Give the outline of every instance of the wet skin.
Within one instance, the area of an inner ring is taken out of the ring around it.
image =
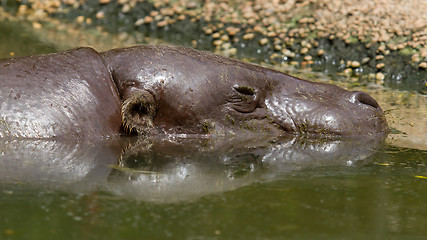
[[[100,54],[89,48],[82,48],[56,54],[0,60],[0,98],[3,102],[0,106],[0,137],[93,137],[120,134],[120,126],[124,125],[124,132],[145,135],[166,133],[205,134],[238,134],[242,132],[262,132],[279,135],[285,132],[311,134],[356,136],[367,135],[384,135],[387,131],[387,124],[383,113],[377,102],[366,93],[348,91],[332,85],[306,81],[269,69],[193,49],[174,46],[160,46],[143,45],[135,47],[111,50]]]
[[[130,48],[110,50],[101,54],[112,75],[126,106],[121,110],[127,114],[124,120],[128,130],[142,133],[146,132],[187,133],[236,133],[243,130],[279,134],[285,132],[342,135],[370,135],[381,134],[387,131],[387,125],[382,111],[377,102],[366,93],[348,91],[333,85],[311,82],[296,78],[277,71],[204,52],[186,48],[166,46],[139,46]]]
[[[115,85],[98,52],[89,48],[81,48],[63,52],[45,55],[6,59],[0,59],[0,137],[23,138],[49,138],[54,137],[83,138],[107,136],[117,134],[120,130],[121,121],[120,114],[120,99]]]

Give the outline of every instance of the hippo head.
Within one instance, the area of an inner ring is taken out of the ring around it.
[[[265,132],[279,134],[284,132],[310,134],[341,135],[382,135],[387,132],[387,124],[383,113],[377,102],[366,93],[348,91],[330,84],[315,83],[296,78],[277,71],[223,57],[206,52],[175,46],[142,46],[112,50],[102,53],[103,58],[113,77],[122,99],[122,118],[126,130],[140,134],[155,133],[208,133],[225,134],[246,131]]]

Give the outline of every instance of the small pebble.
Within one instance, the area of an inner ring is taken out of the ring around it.
[[[253,33],[248,33],[244,35],[243,34],[243,39],[246,40],[250,40],[254,38],[255,34]]]
[[[274,53],[270,55],[270,59],[275,59],[279,57],[280,56],[276,53]]]
[[[380,72],[376,74],[375,78],[380,81],[384,80],[385,76],[383,73]]]
[[[278,33],[272,32],[268,32],[267,35],[269,37],[275,37],[277,34]]]
[[[223,45],[222,43],[221,47],[226,50],[231,48],[231,43],[227,42],[223,42]]]
[[[213,40],[213,44],[216,46],[220,46],[223,42],[223,41],[219,39],[214,41]]]
[[[386,46],[384,45],[380,45],[382,46],[378,47],[378,51],[385,52],[386,48]]]
[[[230,48],[229,50],[228,48],[228,53],[231,55],[236,55],[237,53],[237,49],[235,48]]]
[[[145,16],[143,20],[144,20],[144,23],[151,23],[153,21],[153,17],[149,16]]]
[[[351,66],[352,68],[356,68],[360,67],[360,63],[357,61],[352,61]]]
[[[381,69],[385,67],[385,64],[383,63],[378,63],[376,66],[377,69]]]
[[[228,39],[230,39],[228,35],[222,35],[220,38],[221,40],[225,42],[228,41],[230,40]]]
[[[216,32],[212,34],[212,38],[213,38],[217,39],[221,37],[221,34],[218,32]]]
[[[105,18],[105,13],[102,11],[98,11],[100,12],[97,12],[95,17],[98,19],[102,19]]]
[[[204,30],[205,34],[209,35],[213,33],[213,30],[211,28],[207,28]]]
[[[305,47],[301,49],[300,52],[301,54],[305,54],[308,53],[309,49]]]
[[[124,4],[121,11],[123,12],[121,13],[128,13],[131,9],[131,8],[129,4],[125,4],[125,6]]]
[[[42,25],[38,22],[33,22],[32,25],[33,28],[36,29],[41,29],[42,27]]]
[[[351,68],[346,68],[343,73],[346,75],[351,75],[353,71]]]
[[[269,40],[267,38],[263,38],[259,40],[259,42],[261,45],[265,45],[268,44]]]
[[[144,24],[144,19],[142,18],[140,19],[138,19],[135,23],[134,25],[136,26],[140,26],[140,25]]]
[[[282,52],[282,54],[288,57],[294,57],[295,55],[296,54],[292,52],[288,49],[283,49]]]
[[[84,22],[84,16],[79,16],[76,18],[76,22],[80,24]]]
[[[188,10],[189,9],[193,9],[197,8],[198,4],[196,1],[191,1],[193,2],[189,2],[187,5]]]
[[[28,6],[26,5],[20,5],[18,9],[18,15],[22,15],[26,14],[27,10],[28,10]]]
[[[401,43],[397,45],[397,49],[401,50],[402,49],[406,46],[402,43]]]
[[[362,64],[365,64],[369,62],[370,60],[370,58],[368,57],[366,57],[362,59]]]
[[[308,55],[304,57],[304,60],[307,61],[311,61],[312,60],[312,56]]]
[[[168,25],[166,24],[168,24],[166,20],[162,20],[164,21],[160,21],[157,23],[157,27],[163,28],[164,27]]]
[[[384,59],[384,55],[378,55],[374,58],[377,60],[381,60]]]
[[[240,30],[241,29],[234,27],[230,26],[226,28],[226,30],[230,36],[233,36],[237,34]]]
[[[314,63],[313,61],[305,61],[301,62],[301,67],[305,67]]]

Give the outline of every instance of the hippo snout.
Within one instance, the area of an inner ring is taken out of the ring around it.
[[[295,92],[281,91],[266,98],[266,106],[275,121],[284,131],[288,131],[306,134],[337,135],[353,136],[386,134],[388,131],[388,126],[383,112],[376,100],[366,93],[359,91],[349,91],[339,88],[331,87],[323,85],[318,85],[321,87],[312,92],[308,92],[294,91]]]

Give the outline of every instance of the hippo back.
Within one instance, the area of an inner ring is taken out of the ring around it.
[[[99,54],[91,48],[79,48],[63,52],[37,56],[6,59],[0,59],[0,137],[23,138],[77,137],[99,137],[118,133],[121,125],[120,112],[120,100],[114,83]]]

